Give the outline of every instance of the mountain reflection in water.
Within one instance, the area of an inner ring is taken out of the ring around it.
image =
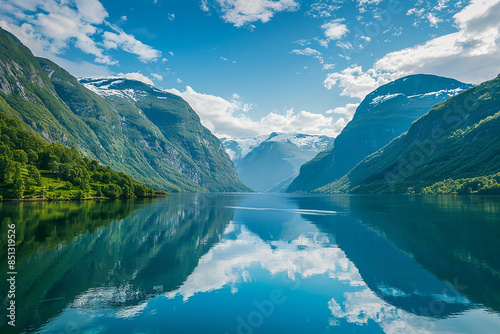
[[[451,333],[486,332],[500,325],[500,259],[496,242],[500,236],[500,198],[435,196],[349,196],[254,194],[182,194],[152,201],[102,202],[95,212],[108,212],[109,217],[95,216],[92,205],[77,207],[71,224],[58,221],[54,228],[43,219],[48,211],[57,216],[69,210],[63,204],[45,203],[40,210],[22,208],[22,212],[30,214],[25,230],[23,243],[19,247],[26,254],[18,263],[19,328],[46,333],[58,333],[68,331],[108,333],[273,333],[287,331],[294,333],[365,333],[391,332],[400,333]],[[22,217],[19,207],[4,205],[0,208],[3,225],[10,219]],[[2,294],[8,286],[2,285]]]

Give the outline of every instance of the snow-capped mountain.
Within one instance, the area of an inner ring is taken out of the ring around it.
[[[312,135],[296,133],[272,133],[269,135],[264,135],[253,137],[243,138],[221,139],[225,149],[235,164],[238,173],[243,182],[256,191],[263,192],[276,192],[283,191],[288,185],[298,174],[301,165],[312,158],[318,153],[332,146],[334,139],[327,136]]]
[[[357,108],[352,120],[343,130],[336,139],[334,148],[320,155],[314,160],[309,162],[301,169],[300,174],[293,182],[287,191],[296,192],[311,191],[342,177],[366,157],[380,149],[392,140],[408,130],[412,123],[427,112],[435,104],[446,100],[472,86],[453,79],[433,75],[419,74],[405,77],[381,86],[366,96]]]
[[[333,138],[321,135],[312,135],[296,133],[276,133],[274,132],[268,135],[262,135],[253,137],[237,138],[221,138],[224,148],[231,158],[233,162],[237,165],[239,161],[256,148],[263,142],[270,142],[291,143],[301,150],[310,151],[317,153],[329,147],[333,144]]]

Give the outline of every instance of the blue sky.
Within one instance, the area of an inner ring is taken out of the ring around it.
[[[190,103],[200,116],[204,125],[218,136],[250,136],[273,131],[336,135],[349,121],[357,105],[366,94],[383,84],[408,74],[428,73],[452,77],[466,82],[477,83],[495,77],[500,71],[500,0],[461,0],[412,1],[382,0],[321,1],[291,0],[100,0],[4,0],[0,5],[0,26],[12,32],[37,55],[50,58],[77,76],[120,76],[139,79],[182,96]]]

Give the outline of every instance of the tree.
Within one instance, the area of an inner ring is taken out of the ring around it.
[[[28,161],[30,164],[34,164],[38,161],[38,157],[37,153],[33,150],[32,149],[28,149],[27,152]]]
[[[34,180],[34,181],[37,186],[41,186],[42,184],[42,180],[40,174],[38,170],[35,166],[31,165],[29,165],[27,166],[29,177]]]
[[[122,191],[121,189],[118,185],[114,184],[109,184],[104,187],[103,192],[104,196],[111,198],[117,198],[121,195]]]
[[[134,196],[134,192],[132,187],[130,187],[127,185],[123,185],[122,187],[121,185],[122,193],[122,197],[126,198],[130,198]]]
[[[111,179],[111,173],[107,172],[106,172],[102,174],[101,181],[102,183],[106,184],[110,183]]]
[[[15,171],[13,179],[13,185],[12,190],[13,188],[13,194],[16,199],[22,199],[23,197],[24,192],[25,188],[24,186],[24,182],[21,175],[21,165],[20,163],[16,163],[15,167]]]
[[[14,150],[13,153],[13,160],[20,163],[24,164],[28,162],[28,156],[26,152],[24,150],[20,149],[21,150]]]
[[[59,165],[56,161],[52,161],[48,163],[48,168],[50,172],[57,174],[59,171]]]
[[[89,178],[83,178],[80,184],[80,189],[86,194],[88,194],[90,192],[91,188],[90,183],[88,179]]]
[[[0,181],[9,182],[11,182],[15,172],[15,166],[13,161],[11,160],[6,156],[0,156]]]

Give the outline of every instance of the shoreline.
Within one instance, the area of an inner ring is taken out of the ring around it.
[[[55,199],[47,198],[34,198],[12,199],[0,199],[0,203],[7,202],[5,203],[26,202],[52,202],[75,201],[98,201],[115,200],[138,199],[154,198],[163,197],[168,197],[168,194],[156,194],[151,197],[141,197],[119,198],[114,198],[116,199],[105,197],[100,197],[78,198],[75,197],[71,198],[53,198]]]

